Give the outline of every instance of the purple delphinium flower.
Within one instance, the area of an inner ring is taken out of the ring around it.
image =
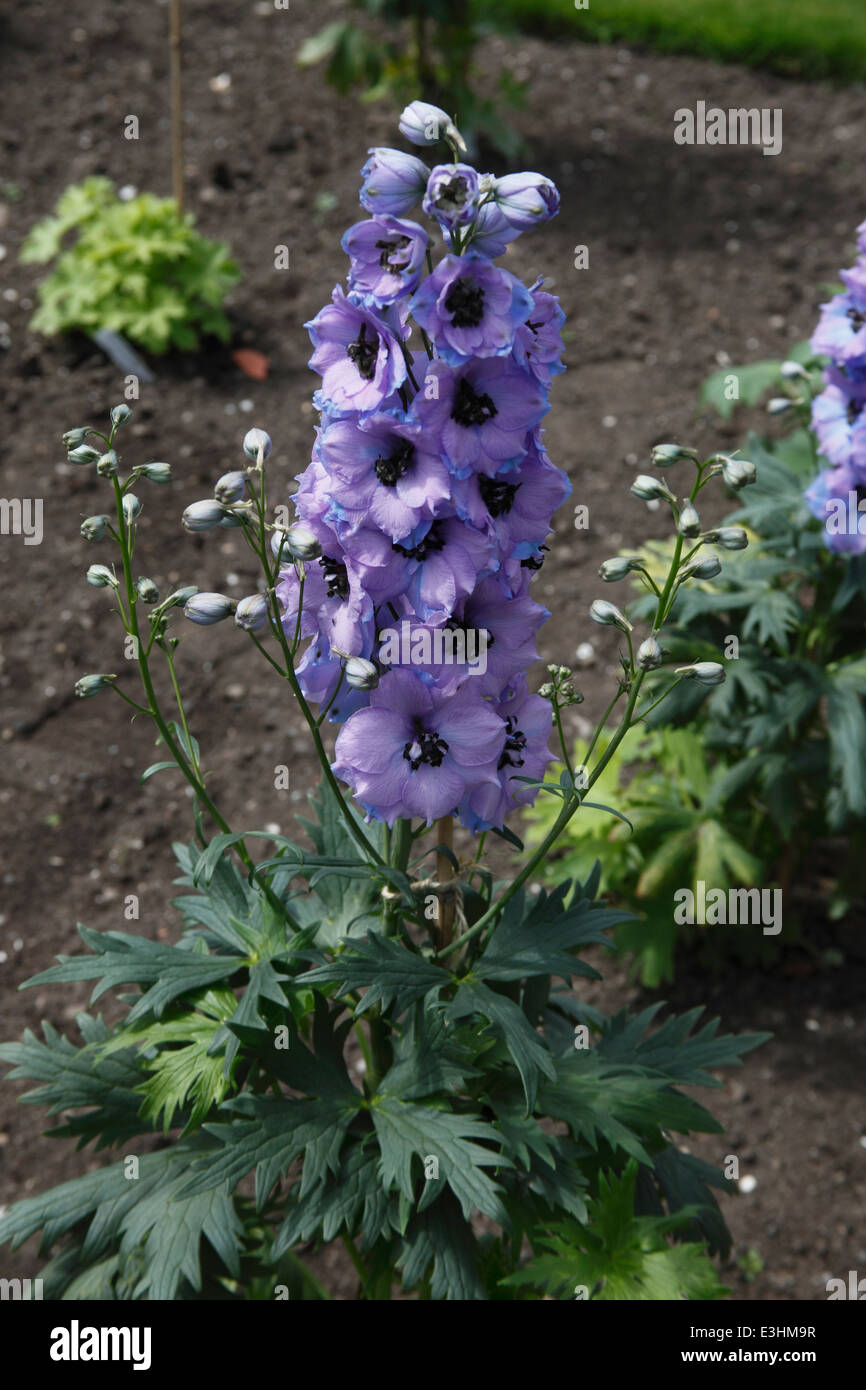
[[[387,638],[380,632],[378,654],[382,662],[390,661],[392,666],[409,666],[444,693],[452,692],[467,679],[475,681],[483,694],[498,696],[515,672],[524,671],[537,660],[536,634],[550,616],[549,611],[526,595],[516,599],[510,596],[494,576],[481,581],[469,596],[456,604],[452,615],[438,627],[410,618],[387,623]]]
[[[377,409],[406,379],[406,365],[398,338],[383,317],[354,302],[337,286],[332,293],[332,304],[320,310],[314,319],[306,324],[315,349],[308,365],[323,378],[322,394],[331,413],[340,415],[355,411],[363,413]]]
[[[537,436],[541,432],[533,431],[527,436],[525,457],[491,476],[475,474],[454,483],[454,500],[459,515],[492,537],[503,560],[515,557],[521,560],[531,555],[550,533],[552,517],[572,491],[566,475],[550,461]]]
[[[518,327],[515,334],[514,355],[517,362],[545,385],[549,384],[552,377],[564,371],[565,367],[560,358],[564,348],[561,331],[566,318],[558,298],[535,286],[532,290],[532,308],[527,320]]]
[[[811,341],[812,350],[817,354],[825,354],[841,365],[861,366],[866,364],[866,265],[859,263],[852,270],[839,272],[846,289],[844,293],[837,295],[821,308],[821,316]]]
[[[537,173],[526,171],[495,179],[493,192],[496,205],[511,224],[520,230],[525,230],[548,220],[557,214],[560,200],[558,190],[551,180]]]
[[[866,484],[852,467],[846,466],[822,471],[805,492],[804,499],[811,513],[824,523],[825,542],[830,550],[839,553],[866,554]]]
[[[343,544],[353,572],[359,575],[364,588],[376,606],[404,597],[417,617],[426,622],[440,623],[450,616],[457,601],[472,592],[479,580],[494,571],[498,564],[490,538],[452,515],[421,523],[397,543],[371,527],[362,527],[344,537]]]
[[[429,245],[428,233],[417,223],[385,215],[380,215],[356,223],[345,232],[341,240],[341,246],[350,259],[349,290],[372,305],[385,306],[415,288],[423,272],[425,253]]]
[[[296,669],[298,680],[305,697],[319,705],[321,709],[328,707],[327,717],[330,721],[343,723],[352,713],[368,704],[368,691],[347,685],[343,675],[343,660],[346,655],[370,657],[373,651],[375,636],[375,621],[370,618],[343,635],[348,645],[334,650],[331,630],[326,627],[316,629],[314,641],[310,643]]]
[[[399,216],[410,211],[421,199],[427,186],[430,170],[419,158],[395,149],[376,146],[368,151],[370,156],[361,172],[364,181],[360,193],[360,203],[369,213]]]
[[[410,304],[410,312],[432,340],[439,357],[451,365],[458,365],[473,357],[503,356],[511,351],[518,326],[526,321],[533,307],[533,299],[528,289],[514,276],[476,253],[463,256],[445,256],[416,292]]]
[[[866,482],[866,381],[853,382],[836,368],[831,366],[825,374],[826,389],[812,401],[812,423],[821,451],[833,466],[851,465]]]
[[[498,781],[496,786],[486,780],[468,790],[459,807],[460,820],[473,832],[501,827],[509,813],[519,806],[532,802],[537,794],[537,788],[528,786],[518,778],[543,780],[547,766],[554,758],[548,747],[552,721],[552,708],[548,701],[529,693],[525,677],[519,676],[494,707],[506,726],[505,742],[497,764]]]
[[[469,235],[468,247],[479,254],[493,259],[503,254],[508,244],[521,235],[520,229],[512,225],[493,201],[481,201]],[[484,191],[484,180],[482,180],[482,196]],[[449,240],[447,232],[445,240]]]
[[[336,740],[334,773],[349,785],[368,815],[392,825],[397,818],[421,817],[428,823],[455,810],[459,803],[485,785],[498,786],[498,767],[506,742],[506,724],[468,681],[453,695],[444,696],[427,686],[417,673],[394,669],[384,675],[378,687],[369,694],[369,705],[350,716]]]
[[[335,542],[318,559],[304,563],[303,596],[298,571],[294,566],[281,571],[275,590],[281,607],[283,629],[291,639],[297,627],[299,599],[301,604],[300,636],[306,638],[321,628],[327,634],[331,646],[350,654],[367,655],[365,651],[355,650],[358,630],[361,624],[372,617],[373,602],[363,586],[358,572]]]
[[[431,445],[441,451],[457,478],[466,477],[472,472],[496,473],[506,462],[520,458],[525,451],[526,432],[536,425],[549,407],[547,395],[539,383],[509,358],[497,357],[472,361],[457,368],[436,360],[429,363],[426,375],[412,404],[411,416],[421,424]]]
[[[478,208],[480,192],[480,181],[476,170],[468,165],[456,163],[449,165],[437,165],[431,170],[422,204],[424,212],[449,230],[466,225],[472,221]]]
[[[416,99],[405,107],[399,119],[399,129],[406,139],[417,146],[431,145],[443,140],[449,140],[465,152],[466,146],[453,121],[442,108]]]
[[[451,484],[445,465],[437,455],[427,450],[420,427],[389,412],[378,412],[358,420],[347,418],[326,422],[318,438],[317,455],[325,471],[330,508],[326,517],[340,536],[371,523],[392,540],[398,540],[414,530],[424,518],[433,518],[439,506],[450,498]]]

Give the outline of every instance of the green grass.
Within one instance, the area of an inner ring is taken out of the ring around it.
[[[590,0],[587,9],[575,9],[574,0],[471,0],[477,15],[497,24],[513,24],[523,30],[558,37],[568,35],[582,41],[641,43],[662,52],[687,53],[769,69],[788,75],[845,81],[866,81],[866,0]]]

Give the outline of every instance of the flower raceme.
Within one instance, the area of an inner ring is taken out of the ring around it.
[[[559,194],[543,175],[525,173],[498,180],[459,161],[460,134],[439,109],[415,102],[401,117],[401,129],[413,144],[450,143],[455,162],[428,168],[417,156],[377,147],[362,170],[361,204],[371,216],[351,226],[341,241],[349,260],[347,283],[307,325],[314,349],[309,366],[322,377],[314,402],[322,416],[311,458],[293,498],[297,520],[314,540],[310,560],[283,565],[276,588],[285,631],[310,640],[296,671],[302,691],[339,724],[333,771],[349,785],[368,816],[388,822],[457,813],[471,830],[499,827],[515,805],[531,799],[550,759],[551,704],[529,692],[525,671],[537,659],[536,634],[549,613],[529,596],[530,583],[541,564],[553,514],[571,491],[567,479],[544,452],[541,427],[553,376],[561,371],[563,311],[538,280],[531,288],[493,261],[517,235],[556,214]],[[446,252],[433,264],[434,236],[408,217],[419,205],[437,226]]]

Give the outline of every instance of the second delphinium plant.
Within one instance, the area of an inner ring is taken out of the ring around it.
[[[594,737],[579,768],[568,760],[561,709],[581,699],[567,667],[553,666],[539,694],[528,683],[538,629],[549,615],[530,595],[568,481],[545,453],[540,425],[561,359],[561,307],[540,282],[528,287],[495,262],[510,241],[557,212],[557,189],[540,174],[487,177],[461,161],[461,133],[442,110],[414,102],[400,122],[411,144],[449,146],[451,158],[433,168],[401,150],[375,149],[364,168],[361,201],[369,216],[344,235],[350,276],[310,324],[322,425],[291,505],[272,512],[266,489],[270,438],[258,428],[245,437],[246,463],[183,513],[189,531],[237,527],[261,563],[262,589],[238,602],[188,586],[161,600],[155,583],[134,570],[140,504],[133,483],[168,481],[168,464],[144,463],[123,476],[116,443],[130,411],[116,406],[107,434],[86,426],[67,435],[70,458],[103,474],[114,493],[113,513],[85,519],[84,538],[116,542],[120,566],[91,565],[89,581],[114,593],[125,632],[135,640],[143,696],[135,700],[112,673],[82,677],[81,696],[112,690],[154,723],[170,766],[179,766],[194,792],[196,839],[175,847],[186,890],[177,945],[121,932],[81,932],[91,954],[64,959],[38,980],[139,986],[115,1027],[82,1013],[77,1047],[46,1026],[45,1039],[5,1045],[0,1055],[45,1084],[30,1096],[66,1113],[60,1133],[120,1148],[123,1161],[14,1207],[0,1222],[0,1238],[17,1242],[42,1229],[45,1250],[60,1245],[44,1275],[51,1297],[328,1297],[304,1257],[339,1237],[357,1273],[359,1297],[387,1300],[395,1283],[423,1298],[714,1298],[724,1293],[708,1254],[728,1249],[727,1231],[710,1188],[726,1185],[720,1171],[682,1150],[670,1135],[719,1127],[679,1086],[718,1085],[712,1073],[760,1041],[696,1027],[700,1010],[647,1032],[657,1010],[609,1019],[574,995],[572,978],[597,976],[577,955],[621,918],[595,901],[599,874],[540,893],[526,886],[646,705],[640,698],[645,674],[662,662],[661,633],[679,589],[696,571],[696,494],[715,473],[747,465],[707,460],[674,446],[660,461],[696,470],[682,507],[664,483],[643,477],[634,486],[670,496],[679,533],[666,582],[646,579],[657,600],[651,632],[636,646],[630,621],[606,599],[593,602],[589,616],[622,632],[621,677],[602,724],[622,712],[603,754]],[[300,708],[323,773],[308,850],[278,833],[233,830],[211,797],[186,713],[175,657],[179,611],[204,626],[234,616]],[[538,852],[498,885],[484,857],[489,831],[509,839],[508,812],[541,794],[557,797],[561,810]],[[673,680],[720,681],[718,662],[678,667]],[[163,713],[154,664],[164,660],[176,715]],[[545,781],[553,733],[566,766],[557,781]],[[471,851],[454,855],[454,819],[473,837]],[[603,577],[624,576],[640,562],[618,556]],[[152,1153],[144,1138],[161,1128],[172,1140]],[[339,726],[331,758],[322,736],[326,719]],[[420,202],[434,232],[405,216]],[[274,846],[264,859],[252,853],[261,836]]]

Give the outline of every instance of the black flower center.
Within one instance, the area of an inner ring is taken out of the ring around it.
[[[466,204],[468,188],[466,179],[460,175],[454,175],[446,183],[442,184],[436,200],[437,205],[441,207],[449,205],[455,208],[461,208]]]
[[[463,427],[482,426],[497,415],[497,409],[489,395],[476,393],[469,381],[464,377],[460,382],[450,417]]]
[[[372,337],[368,340],[366,336],[368,329],[367,323],[362,321],[358,338],[347,346],[347,354],[362,378],[371,380],[374,374],[379,344],[378,334],[372,333]]]
[[[349,594],[349,585],[346,567],[344,563],[336,559],[323,555],[320,559],[320,564],[325,576],[327,584],[327,597],[345,599]]]
[[[516,493],[523,484],[498,481],[483,475],[479,477],[479,488],[482,499],[491,517],[506,515],[511,511]]]
[[[395,449],[388,457],[380,456],[375,460],[374,469],[377,477],[382,484],[388,487],[394,487],[410,468],[414,460],[415,450],[414,445],[408,441],[400,440]]]
[[[439,527],[439,523],[434,521],[424,538],[412,547],[405,547],[396,542],[392,542],[392,548],[405,557],[422,562],[431,554],[442,550],[446,543]]]
[[[518,727],[514,716],[507,716],[506,721],[506,739],[503,751],[498,761],[498,771],[508,766],[519,767],[524,766],[524,758],[513,756],[524,751],[527,741],[525,734]]]
[[[847,316],[851,322],[853,332],[858,332],[866,322],[866,315],[856,308],[852,307],[847,310]]]
[[[540,570],[544,562],[544,557],[541,553],[534,556],[530,556],[520,561],[521,567],[534,571]],[[540,545],[539,551],[547,551],[548,547],[544,545]]]
[[[853,425],[862,412],[864,403],[861,401],[859,402],[852,399],[848,403],[846,414],[848,423]]]
[[[436,768],[440,766],[449,748],[449,744],[436,733],[426,731],[419,721],[415,719],[415,737],[404,745],[403,756],[410,764],[411,769],[415,772],[424,762]]]
[[[397,259],[405,247],[411,244],[411,238],[404,235],[388,240],[380,240],[375,243],[376,248],[380,250],[379,264],[382,269],[398,275],[408,267],[410,258]]]
[[[445,300],[445,306],[451,316],[453,325],[458,328],[474,327],[481,323],[484,313],[484,289],[466,277],[460,277],[452,286]]]

